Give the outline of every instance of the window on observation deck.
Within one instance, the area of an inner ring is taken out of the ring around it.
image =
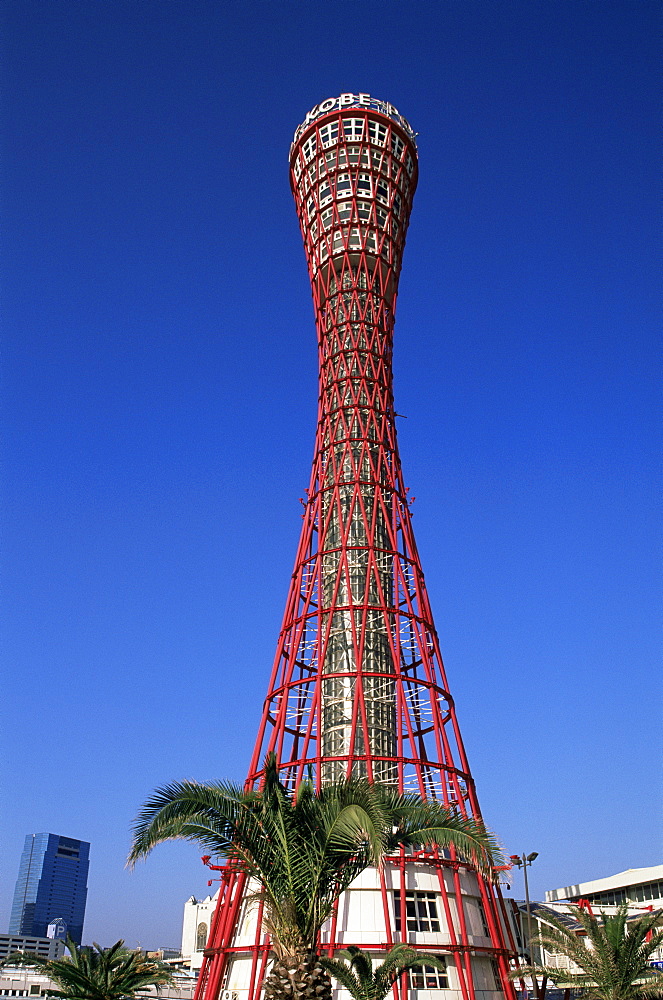
[[[319,131],[321,143],[324,148],[336,143],[338,140],[339,129],[337,121],[322,125]]]
[[[386,204],[389,204],[389,186],[387,182],[381,178],[376,181],[376,195],[379,200]]]
[[[369,137],[372,144],[380,146],[385,145],[387,132],[386,126],[378,122],[370,121],[369,124]]]
[[[350,165],[359,165],[360,162],[362,166],[370,167],[369,151],[366,147],[350,146],[348,149],[348,157]]]
[[[386,224],[387,218],[387,211],[379,206],[376,206],[376,215],[377,223],[380,228],[384,228]]]
[[[405,165],[408,176],[412,176],[414,168],[414,163],[411,155],[408,151],[407,157],[406,155]]]
[[[321,222],[324,229],[329,229],[331,225],[333,212],[331,208],[329,208],[324,210],[321,214]]]
[[[351,188],[350,175],[346,173],[338,175],[336,183],[336,191],[337,197],[350,196],[351,192]]]
[[[365,123],[363,118],[349,118],[344,120],[343,124],[344,128],[344,134],[346,139],[357,140],[361,140],[363,136],[364,125]]]
[[[404,144],[402,140],[396,134],[392,132],[391,137],[391,141],[390,146],[393,156],[400,160],[404,149]]]
[[[315,136],[310,136],[302,146],[302,151],[306,162],[308,162],[315,154],[317,146],[317,141]]]
[[[298,156],[294,163],[293,170],[296,179],[299,180],[302,172],[302,165]]]
[[[325,205],[332,198],[330,185],[328,180],[323,180],[319,186],[319,201],[320,205]]]
[[[360,173],[357,179],[357,195],[364,197],[371,197],[372,191],[371,177],[370,174]]]
[[[369,221],[370,217],[370,213],[371,207],[370,203],[358,201],[357,206],[358,217],[360,221]]]
[[[402,200],[399,194],[395,194],[393,201],[393,208],[395,216],[400,216],[402,205]]]
[[[340,222],[346,222],[350,220],[351,216],[352,202],[348,201],[349,202],[342,202],[338,204],[338,217]]]
[[[312,198],[308,201],[307,210],[309,220],[313,215],[315,211],[316,206],[315,205],[315,200]]]

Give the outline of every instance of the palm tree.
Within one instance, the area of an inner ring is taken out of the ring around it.
[[[534,941],[550,951],[565,956],[580,971],[570,971],[543,965],[532,965],[512,971],[511,978],[540,974],[567,988],[580,989],[597,1000],[645,1000],[656,997],[663,997],[662,973],[649,964],[653,953],[663,944],[663,931],[654,929],[662,922],[663,916],[661,910],[632,919],[628,919],[628,906],[624,902],[612,916],[601,912],[598,917],[581,908],[569,907],[569,912],[580,925],[581,934],[557,916],[546,910],[544,918],[547,926],[540,931]]]
[[[65,943],[70,955],[61,959],[49,960],[24,952],[12,954],[1,965],[29,965],[43,971],[61,990],[49,990],[48,995],[73,1000],[128,1000],[136,996],[137,992],[151,986],[159,987],[173,982],[173,974],[170,967],[161,962],[147,959],[143,952],[127,950],[121,939],[111,947],[103,950],[96,942],[92,947],[79,947],[69,937]]]
[[[404,970],[424,965],[446,970],[446,963],[438,956],[424,952],[417,952],[405,943],[398,943],[392,947],[381,964],[374,969],[371,955],[356,946],[350,946],[336,958],[320,957],[320,963],[350,994],[356,1000],[383,1000]]]
[[[331,981],[317,959],[319,929],[332,914],[339,896],[367,866],[378,866],[384,856],[400,847],[454,847],[458,854],[487,872],[502,859],[493,837],[481,823],[462,818],[436,802],[425,802],[413,794],[401,795],[391,789],[358,779],[331,783],[316,792],[310,778],[302,782],[293,795],[280,783],[274,754],[265,760],[263,789],[246,791],[233,783],[175,783],[157,790],[139,813],[134,830],[134,842],[127,862],[131,865],[148,855],[157,844],[177,837],[194,841],[213,854],[224,855],[235,870],[243,873],[260,886],[253,898],[264,902],[264,922],[276,960],[265,984],[265,998],[301,997],[307,988],[313,989],[312,996],[331,996]]]

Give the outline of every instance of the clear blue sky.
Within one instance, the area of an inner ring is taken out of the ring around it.
[[[248,2],[22,0],[4,7],[2,30],[3,247],[3,731],[0,929],[5,930],[24,834],[44,830],[86,839],[92,844],[85,940],[178,946],[183,902],[208,891],[197,848],[167,844],[133,874],[123,869],[132,817],[154,786],[179,777],[243,779],[252,749],[293,563],[313,445],[317,394],[315,337],[308,276],[286,175],[291,134],[311,105],[344,91],[368,92],[394,103],[419,133],[420,177],[404,261],[396,329],[396,402],[405,479],[416,498],[414,525],[462,730],[485,816],[510,852],[540,852],[531,874],[533,892],[660,861],[657,751],[660,715],[655,600],[657,590],[655,367],[660,308],[657,281],[658,6],[648,0],[440,0],[252,0]]]

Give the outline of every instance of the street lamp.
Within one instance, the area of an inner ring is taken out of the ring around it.
[[[532,940],[531,912],[528,883],[527,869],[538,856],[538,852],[533,852],[528,855],[523,854],[522,856],[512,855],[508,858],[513,865],[523,869],[526,900],[527,926],[528,930],[528,943],[530,954],[530,960],[533,964],[534,958]]]

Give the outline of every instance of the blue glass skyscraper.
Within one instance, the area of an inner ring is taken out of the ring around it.
[[[87,893],[87,879],[89,864],[89,843],[49,833],[27,834],[20,863],[10,920],[9,934],[46,937],[48,924],[59,918],[66,922],[67,933],[76,943],[81,944]]]

